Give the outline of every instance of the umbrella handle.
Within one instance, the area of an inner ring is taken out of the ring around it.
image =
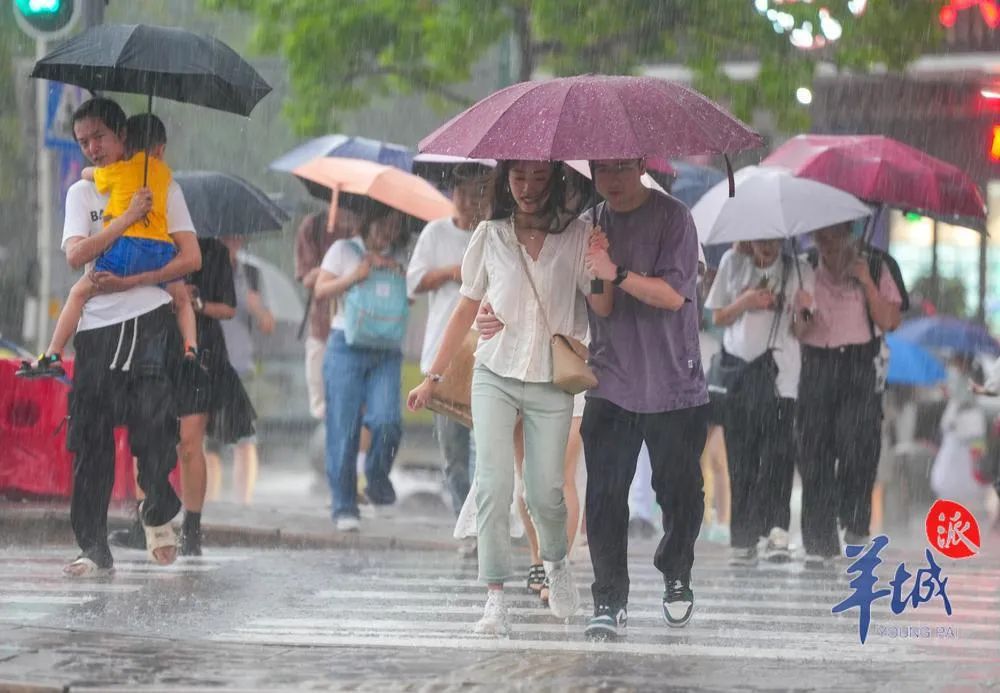
[[[799,252],[797,240],[794,236],[791,239],[793,254],[792,259],[795,269],[798,282],[798,289],[803,290],[803,283],[801,269],[799,262]],[[804,309],[801,316],[804,321],[808,322],[812,317],[812,310]]]
[[[152,123],[152,110],[153,96],[151,91],[148,95],[147,104],[147,115],[151,117],[147,117],[147,129],[145,141],[148,143],[151,135]],[[144,158],[143,187],[147,187],[148,178],[149,156],[147,152]]]
[[[310,312],[314,298],[314,294],[311,289],[308,294],[305,310],[297,332],[297,339],[301,340],[303,336],[307,323],[308,325]]]
[[[328,234],[332,234],[335,228],[336,216],[339,203],[340,186],[333,186],[332,191],[330,209],[328,214],[328,218],[326,231]]]

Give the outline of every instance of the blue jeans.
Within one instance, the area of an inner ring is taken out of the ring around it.
[[[366,458],[367,496],[374,505],[394,504],[396,497],[389,475],[402,437],[400,399],[402,356],[400,350],[375,350],[348,346],[342,330],[332,330],[328,341],[323,367],[326,396],[326,473],[333,497],[333,517],[358,516],[356,460],[362,423],[371,432],[372,442]]]
[[[462,424],[441,414],[434,414],[434,433],[445,462],[445,479],[452,497],[453,508],[457,518],[469,492],[471,483],[475,472],[475,442],[471,430]]]

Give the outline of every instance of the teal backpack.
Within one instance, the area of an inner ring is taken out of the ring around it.
[[[372,267],[368,277],[347,291],[343,303],[345,325],[344,330],[347,344],[355,347],[386,350],[399,348],[405,336],[409,312],[409,302],[405,277],[391,270]],[[353,241],[348,241],[351,248],[363,259],[364,251]]]

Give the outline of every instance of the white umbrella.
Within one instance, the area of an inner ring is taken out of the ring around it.
[[[792,238],[824,227],[868,216],[872,212],[862,201],[850,194],[830,186],[795,176],[786,170],[774,167],[747,166],[735,173],[735,197],[729,197],[728,181],[722,181],[709,190],[691,209],[701,243],[706,245],[744,241]]]
[[[569,160],[564,162],[568,166],[588,179],[591,179],[591,175],[590,162],[586,160]],[[645,187],[664,193],[666,192],[648,173],[644,173],[641,180]]]
[[[496,167],[497,163],[496,159],[476,159],[457,156],[426,153],[421,153],[413,157],[413,161],[417,163],[453,165],[463,163],[477,163],[492,168]]]

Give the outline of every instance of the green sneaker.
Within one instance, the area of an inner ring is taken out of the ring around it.
[[[662,606],[663,616],[668,626],[676,628],[684,627],[690,620],[694,605],[694,597],[688,581],[677,578],[665,578],[665,589]]]

